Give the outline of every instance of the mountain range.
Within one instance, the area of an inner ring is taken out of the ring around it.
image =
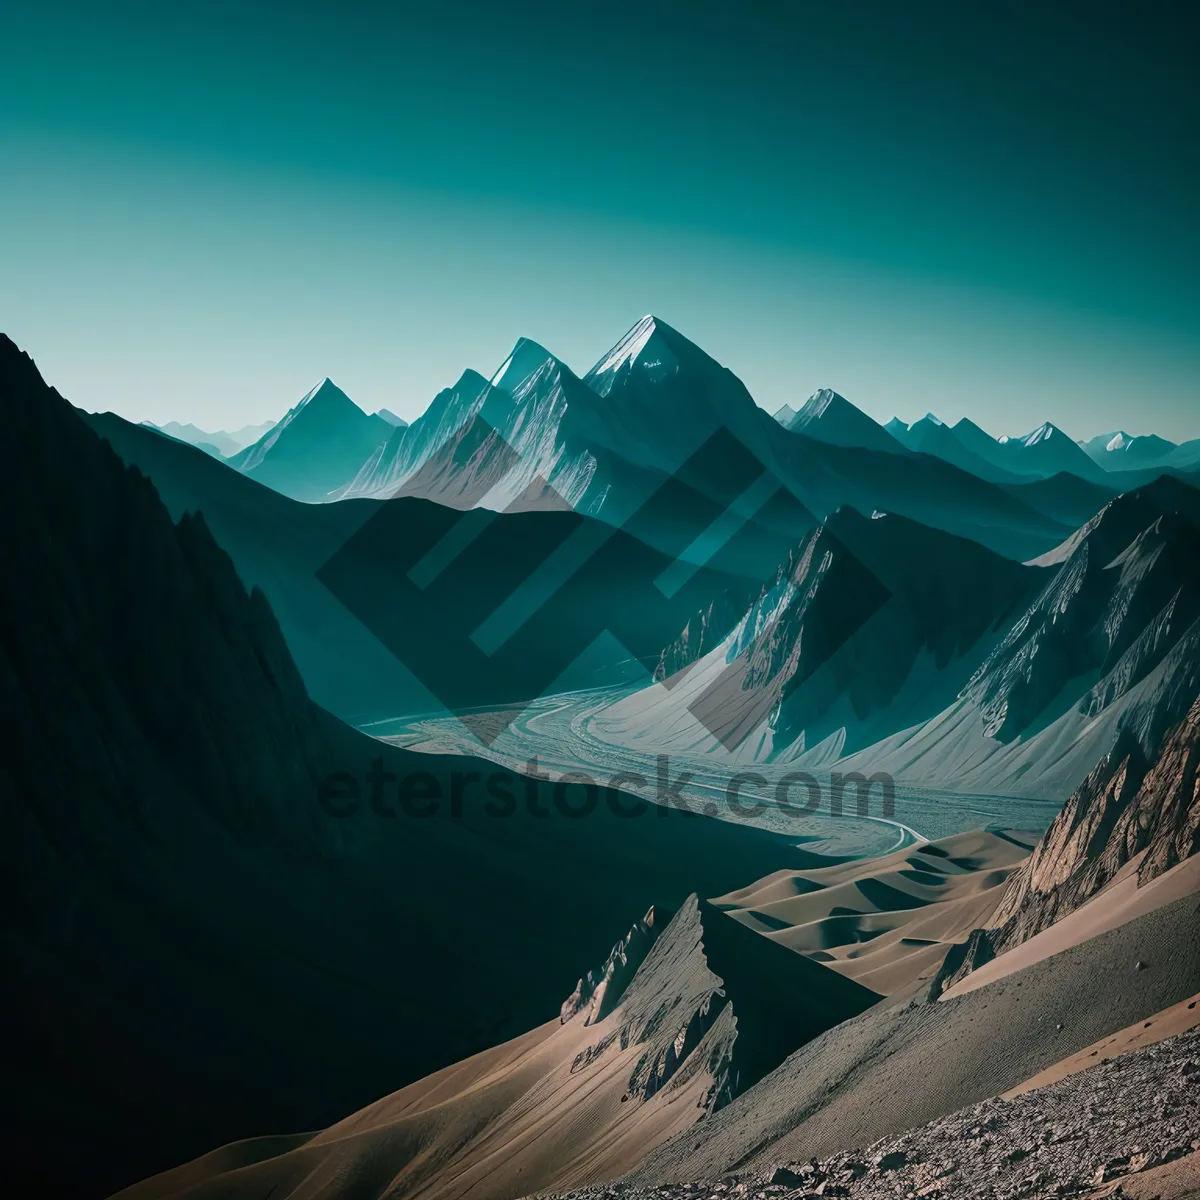
[[[383,772],[391,782],[415,776],[442,798],[494,770],[482,760],[410,754],[362,736],[312,704],[263,591],[248,591],[199,514],[173,521],[146,475],[125,465],[6,338],[0,341],[0,393],[7,427],[25,451],[4,482],[3,504],[28,516],[10,525],[5,561],[24,586],[4,589],[3,692],[15,739],[4,763],[5,1020],[23,1033],[9,1058],[2,1139],[12,1169],[56,1194],[101,1194],[255,1128],[309,1128],[538,1023],[634,911],[719,891],[785,860],[800,866],[812,858],[776,836],[662,808],[663,818],[628,820],[602,805],[581,840],[571,819],[540,820],[516,801],[508,821],[488,817],[483,793],[421,821],[373,798],[355,819],[333,819],[317,802],[322,780]],[[501,773],[505,785],[554,808],[554,785]],[[47,1157],[39,1135],[51,1112],[64,1145]]]
[[[1024,438],[996,440],[966,419],[951,428],[934,417],[884,430],[830,389],[772,421],[732,374],[658,318],[645,317],[581,378],[538,344],[523,338],[490,380],[469,370],[408,427],[369,417],[328,380],[229,465],[204,462],[109,415],[88,418],[127,460],[155,478],[173,514],[203,510],[244,577],[268,589],[309,689],[329,709],[356,724],[449,705],[455,712],[578,687],[649,684],[601,708],[590,720],[593,732],[691,754],[717,742],[755,749],[750,757],[826,766],[873,763],[904,781],[959,790],[1053,797],[1075,786],[1116,741],[1127,708],[1170,694],[1191,646],[1193,489],[1186,473],[1159,479],[1156,469],[1106,471],[1050,423]],[[519,574],[579,544],[587,561],[562,577],[550,608],[532,608],[494,657],[451,635],[451,628],[475,628],[504,602]],[[481,526],[426,600],[438,598],[419,637],[410,567],[477,509],[501,513]],[[1096,616],[1052,622],[1053,653],[1032,636],[1036,607],[1066,604],[1086,555],[1097,598],[1114,581],[1113,597],[1069,603]],[[623,581],[661,576],[670,562],[691,556],[686,585],[667,602],[644,603]],[[1127,587],[1144,599],[1124,616],[1118,654],[1089,624],[1125,601]],[[691,532],[711,526],[725,510],[741,532],[705,547]],[[591,644],[602,627],[621,643],[618,657]],[[342,496],[335,504],[286,504],[278,489],[299,499]],[[1146,737],[1178,713],[1167,702]],[[248,489],[239,475],[277,487]]]
[[[492,1200],[573,1193],[642,1197],[862,1195],[949,1194],[997,1144],[995,1186],[1033,1197],[1071,1159],[1069,1194],[1174,1163],[1200,1174],[1188,1099],[1195,1066],[1159,1067],[1160,1094],[1119,1127],[1097,1084],[1082,1112],[1115,1146],[1096,1170],[1082,1132],[1010,1133],[1001,1096],[1058,1087],[1125,1045],[1169,1062],[1200,1001],[1200,493],[1184,446],[1112,435],[1100,450],[1046,424],[1024,438],[995,439],[968,421],[878,425],[829,389],[769,417],[734,375],[661,320],[645,317],[581,376],[525,338],[490,378],[468,370],[411,424],[362,410],[328,379],[232,456],[195,427],[147,427],[72,407],[12,342],[0,336],[0,412],[13,447],[0,498],[5,518],[1,691],[13,730],[3,775],[5,1020],[13,1035],[0,1138],[10,1170],[32,1193],[153,1198],[447,1197]],[[656,765],[681,773],[884,773],[899,790],[886,855],[817,855],[803,819],[772,827],[683,810],[645,780]],[[901,789],[930,805],[942,795],[1044,799],[1038,828],[997,824],[929,837]],[[464,729],[451,754],[431,740],[368,737],[384,720],[426,730],[449,712]],[[507,766],[499,728],[530,756]],[[956,1160],[928,1157],[956,1129]]]

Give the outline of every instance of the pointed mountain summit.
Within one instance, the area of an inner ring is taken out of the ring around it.
[[[375,415],[384,420],[394,427],[402,428],[407,426],[409,422],[395,414],[385,407],[378,410]]]
[[[237,470],[293,498],[307,502],[323,502],[354,478],[366,460],[387,441],[394,427],[382,417],[367,414],[328,378],[308,393],[271,431],[229,461]]]
[[[766,418],[738,377],[658,316],[643,316],[582,378],[587,389],[606,403],[580,404],[571,431],[620,455],[630,464],[673,472],[707,438],[722,426],[755,449]]]
[[[492,377],[490,383],[492,387],[514,392],[532,375],[544,367],[546,363],[551,361],[560,366],[559,360],[544,347],[531,339],[522,337],[517,342],[505,361]]]
[[[362,465],[351,481],[338,495],[338,499],[367,496],[389,496],[430,457],[458,436],[480,411],[493,387],[480,373],[468,368],[454,385],[437,393],[424,412],[410,424],[392,427],[385,442]],[[503,409],[507,412],[510,401],[506,393],[501,392]]]
[[[1022,437],[1001,437],[997,442],[1000,464],[1010,470],[1047,478],[1064,471],[1094,482],[1104,483],[1104,474],[1075,441],[1054,424],[1046,422]]]
[[[969,418],[963,417],[952,426],[953,433],[963,445],[973,453],[997,465],[996,454],[997,440]]]
[[[772,414],[774,420],[786,428],[790,422],[794,419],[798,411],[789,404],[785,403]],[[895,422],[899,419],[892,419]]]
[[[1113,471],[1165,465],[1178,446],[1174,443],[1155,435],[1131,435],[1123,430],[1103,434],[1079,443],[1085,454],[1105,470]]]
[[[680,371],[681,359],[696,362],[699,358],[716,365],[702,350],[657,317],[648,314],[636,323],[583,378],[600,395],[607,395],[623,370],[636,371],[651,378],[664,378]]]
[[[904,447],[887,431],[836,391],[827,388],[818,390],[807,400],[787,427],[792,432],[799,433],[833,445],[863,448],[898,454],[904,453]]]

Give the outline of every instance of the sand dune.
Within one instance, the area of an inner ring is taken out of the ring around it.
[[[1028,834],[976,831],[901,850],[878,859],[859,860],[813,870],[776,872],[753,884],[715,899],[713,903],[743,924],[782,945],[806,955],[886,996],[920,985],[937,971],[950,945],[963,940],[971,930],[985,924],[998,903],[1009,875],[1028,855],[1036,838]]]

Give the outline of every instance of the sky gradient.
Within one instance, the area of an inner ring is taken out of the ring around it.
[[[994,433],[1023,433],[1049,418],[1080,438],[1117,427],[1182,439],[1200,436],[1200,156],[1196,18],[1179,5],[1030,4],[750,3],[553,4],[450,0],[429,11],[373,3],[237,5],[220,0],[160,4],[15,0],[0,40],[0,327],[34,355],[50,381],[82,407],[225,429],[278,416],[327,374],[369,411],[384,405],[411,419],[467,365],[490,374],[519,335],[534,337],[582,373],[644,312],[660,315],[736,372],[768,410],[830,385],[877,418],[968,415]]]

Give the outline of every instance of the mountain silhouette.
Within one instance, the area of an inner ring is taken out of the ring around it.
[[[229,460],[236,469],[293,498],[308,502],[324,501],[345,484],[373,452],[388,439],[394,425],[381,417],[366,414],[327,378],[264,435]]]

